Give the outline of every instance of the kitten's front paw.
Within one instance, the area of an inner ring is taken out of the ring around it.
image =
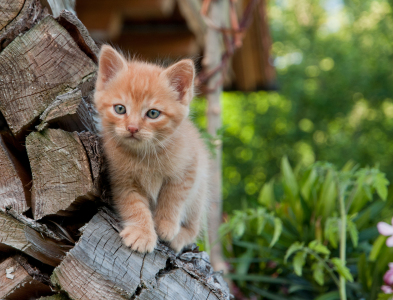
[[[169,241],[173,240],[180,230],[180,224],[169,222],[171,221],[163,220],[156,220],[156,228],[158,236],[164,241]]]
[[[123,243],[128,247],[135,251],[143,253],[149,252],[153,252],[157,242],[157,235],[154,230],[148,230],[144,229],[134,226],[127,226],[121,231],[120,235],[123,239]]]

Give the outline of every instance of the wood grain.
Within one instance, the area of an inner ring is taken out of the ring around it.
[[[223,288],[221,290],[215,286],[216,280],[212,270],[203,265],[196,263],[200,254],[188,252],[189,256],[185,259],[177,258],[174,252],[162,244],[158,245],[153,253],[147,254],[142,254],[134,252],[122,244],[118,231],[122,228],[118,227],[118,222],[105,212],[101,211],[92,218],[92,219],[84,229],[82,237],[59,266],[55,270],[51,278],[52,282],[59,288],[66,292],[73,299],[85,300],[90,299],[187,299],[210,299],[229,299],[229,294],[224,285],[218,285]]]
[[[28,202],[30,205],[30,193],[28,189],[28,183],[30,182],[31,178],[28,172],[25,168],[8,148],[2,136],[0,136],[0,209],[5,209],[6,207],[10,207],[20,214],[26,211],[29,207]]]
[[[50,287],[32,278],[24,268],[12,257],[11,257],[0,263],[0,299],[17,300],[26,299],[26,296],[32,297],[35,295],[49,295],[53,294]],[[12,268],[13,268],[13,272],[9,274],[12,274],[11,278],[6,278],[6,270]]]
[[[0,30],[2,29],[13,20],[14,20],[19,13],[21,11],[25,1],[23,0],[0,0]]]
[[[79,197],[84,197],[93,190],[93,185],[88,158],[77,133],[71,133],[58,129],[46,129],[40,133],[36,132],[31,133],[26,139],[26,146],[30,162],[33,177],[32,198],[32,208],[34,219],[39,219],[48,214],[53,214],[66,209]]]
[[[0,53],[0,95],[0,109],[4,116],[12,133],[17,136],[33,123],[37,118],[58,95],[67,92],[67,89],[74,88],[87,76],[96,72],[96,64],[82,52],[67,31],[54,20],[51,16],[47,16],[38,24],[22,36],[15,38],[13,42]]]

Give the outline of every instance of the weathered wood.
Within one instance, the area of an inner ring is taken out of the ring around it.
[[[0,6],[2,13],[0,16],[0,30],[4,28],[7,25],[18,15],[22,8],[25,1],[23,0],[0,0]]]
[[[51,16],[47,16],[39,23],[25,34],[17,38],[5,49],[0,54],[0,92],[1,98],[0,109],[6,120],[10,129],[15,136],[21,134],[26,127],[30,126],[54,99],[57,95],[62,94],[71,88],[75,88],[87,76],[95,72],[96,64],[82,52],[67,31],[54,20]]]
[[[94,41],[90,36],[88,31],[81,21],[72,13],[68,11],[61,11],[58,20],[59,24],[63,26],[70,34],[83,52],[88,56],[96,63],[98,63],[98,59],[99,49]]]
[[[64,260],[55,270],[51,278],[53,283],[68,294],[73,299],[150,299],[163,299],[169,291],[168,299],[213,299],[229,299],[228,291],[224,288],[221,290],[215,286],[215,276],[212,272],[199,276],[205,271],[195,271],[194,259],[182,260],[177,258],[172,250],[163,245],[158,245],[154,253],[142,254],[134,252],[122,244],[121,239],[115,229],[120,230],[117,221],[107,214],[101,211],[93,218],[83,230],[83,235],[73,249],[69,252]]]
[[[87,123],[89,124],[93,123],[92,117],[89,114],[87,105],[82,96],[81,90],[77,88],[67,93],[57,96],[55,101],[50,104],[40,116],[41,124],[35,127],[40,132],[50,124],[55,123],[57,127],[59,127],[67,131],[82,131],[90,129],[83,125]]]
[[[48,285],[46,285],[30,276],[26,270],[12,257],[11,257],[0,263],[0,299],[14,300],[27,299],[31,299],[32,297],[39,296],[52,295],[53,293]]]
[[[29,182],[31,181],[31,177],[29,173],[8,148],[2,136],[0,136],[0,209],[4,209],[7,207],[13,208],[16,212],[21,214],[29,208],[30,200]]]
[[[78,136],[77,133],[71,133],[58,129],[46,129],[41,132],[32,132],[26,139],[26,146],[30,162],[33,177],[32,198],[32,208],[34,219],[40,219],[44,216],[50,214],[54,214],[62,210],[66,210],[77,198],[88,197],[93,190],[93,184],[89,164],[86,153]]]
[[[2,13],[0,16],[0,50],[4,49],[15,37],[24,32],[28,30],[44,17],[47,13],[47,10],[42,7],[39,0],[0,0],[0,9]]]
[[[63,258],[66,252],[62,247],[63,244],[42,235],[36,231],[26,226],[7,214],[0,212],[0,250],[5,251],[13,249],[19,250],[33,257],[46,264],[53,266],[57,266]]]

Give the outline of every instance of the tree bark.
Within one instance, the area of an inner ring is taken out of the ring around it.
[[[211,171],[212,175],[211,186],[213,187],[211,195],[211,206],[208,217],[209,239],[212,246],[210,252],[212,263],[215,270],[227,270],[225,262],[222,256],[222,248],[218,232],[222,219],[222,177],[221,170],[222,148],[221,141],[217,140],[215,151],[215,156],[211,160]],[[209,79],[207,85],[207,93],[206,97],[208,102],[207,116],[208,120],[208,131],[211,136],[216,137],[218,130],[222,127],[221,114],[221,105],[220,103],[223,86],[223,80],[222,75],[219,71]],[[221,33],[213,28],[208,27],[206,35],[203,64],[207,72],[215,69],[221,62],[221,56],[222,42]],[[218,28],[224,24],[225,8],[223,0],[212,1],[208,17],[215,22]]]

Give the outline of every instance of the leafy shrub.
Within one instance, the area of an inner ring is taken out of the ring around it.
[[[285,157],[281,160],[281,172],[280,176],[264,184],[260,193],[257,207],[234,211],[221,228],[228,261],[233,265],[233,271],[229,276],[247,293],[253,293],[268,299],[339,299],[339,292],[346,294],[349,299],[376,299],[382,284],[382,277],[393,254],[393,249],[384,246],[386,237],[380,236],[376,227],[377,222],[385,218],[385,211],[391,212],[392,200],[386,201],[388,193],[386,176],[376,168],[359,168],[351,163],[346,164],[343,169],[337,170],[332,164],[317,162],[306,168],[299,167],[293,170]]]

